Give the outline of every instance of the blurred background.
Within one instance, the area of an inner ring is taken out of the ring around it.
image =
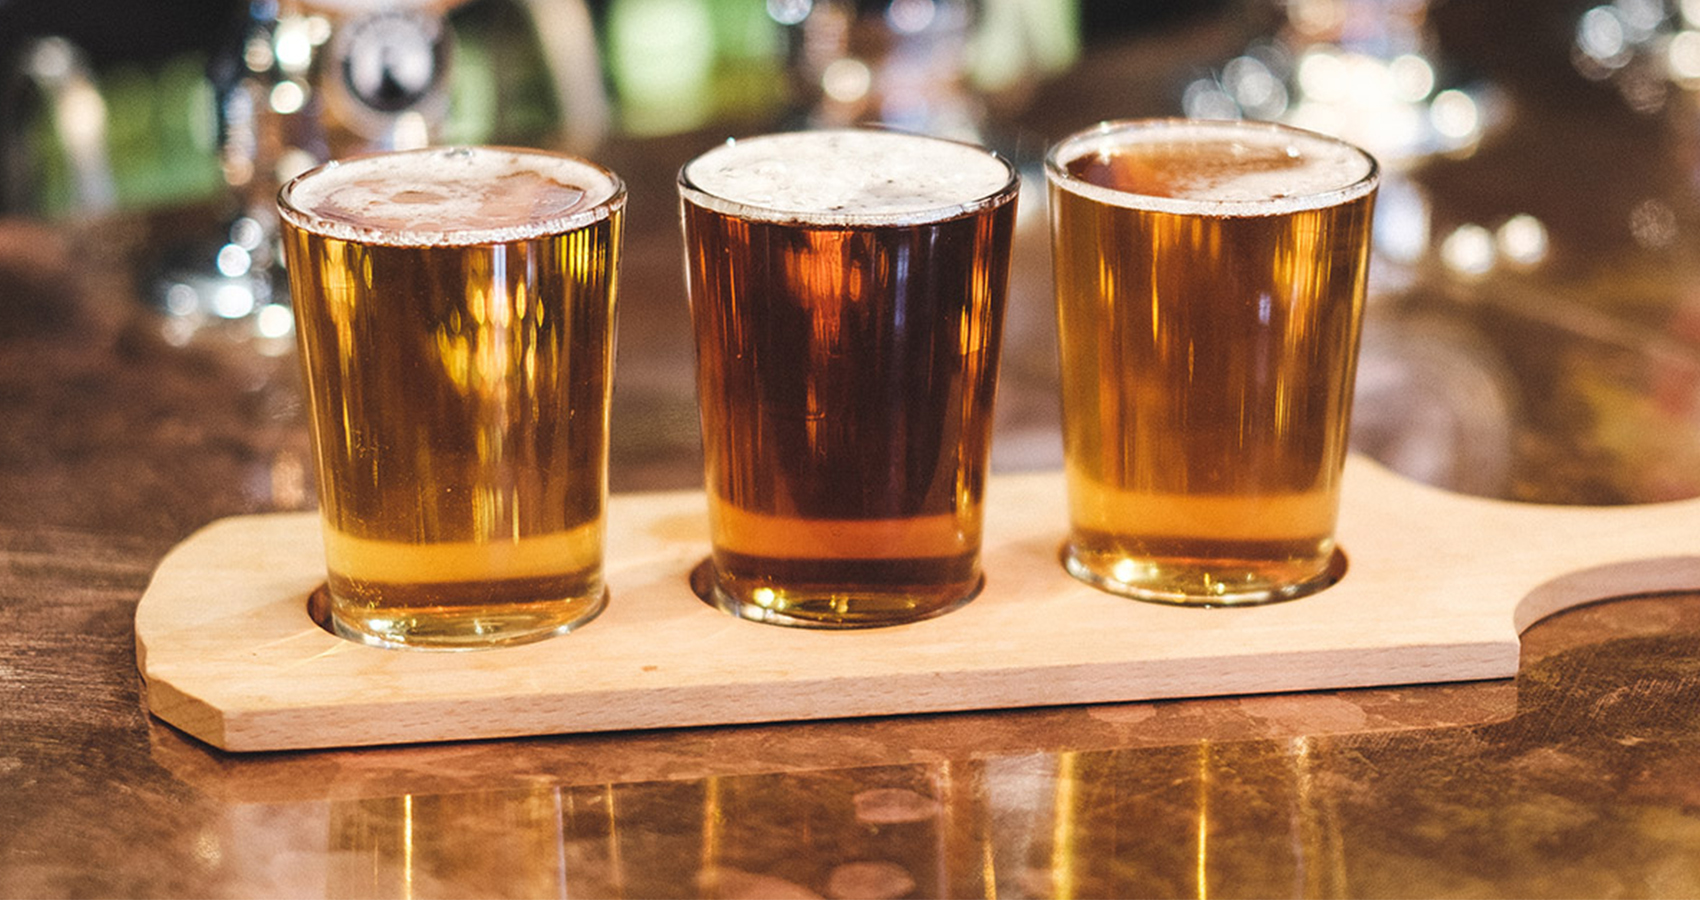
[[[684,161],[728,135],[871,122],[983,142],[1016,161],[1025,178],[993,462],[1001,470],[1060,466],[1041,156],[1050,142],[1097,120],[1141,115],[1271,119],[1342,136],[1371,149],[1385,167],[1353,439],[1359,450],[1414,478],[1472,493],[1541,502],[1628,503],[1700,495],[1700,0],[756,0],[175,0],[168,2],[0,0],[0,409],[14,425],[0,447],[11,473],[0,494],[59,524],[154,520],[175,534],[218,514],[313,504],[285,284],[275,250],[272,199],[280,182],[324,158],[436,143],[500,143],[568,149],[611,166],[632,185],[615,397],[614,489],[690,488],[700,481],[673,174]],[[63,462],[83,459],[85,476],[121,486],[91,503]],[[181,479],[238,486],[182,499]],[[79,500],[52,501],[37,488],[56,478]]]

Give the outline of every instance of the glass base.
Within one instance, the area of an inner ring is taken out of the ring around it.
[[[1201,607],[1251,606],[1287,601],[1321,591],[1339,581],[1346,569],[1345,556],[1337,550],[1318,560],[1248,560],[1171,557],[1137,557],[1116,553],[1095,553],[1070,542],[1062,550],[1062,564],[1070,575],[1105,592],[1149,602]]]
[[[741,579],[721,571],[710,558],[692,570],[690,581],[693,591],[705,602],[739,618],[783,626],[820,629],[860,629],[899,625],[936,617],[964,605],[978,595],[985,581],[976,568],[969,579],[941,584],[853,585],[826,583],[779,584],[774,579]]]
[[[589,595],[564,599],[506,603],[500,605],[415,607],[376,610],[356,604],[339,604],[327,586],[321,586],[309,600],[309,614],[320,627],[342,638],[367,645],[395,649],[460,650],[490,649],[530,643],[566,633],[591,621],[606,607],[608,599],[606,588]]]

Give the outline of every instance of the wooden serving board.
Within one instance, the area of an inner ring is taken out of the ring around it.
[[[324,579],[317,513],[247,516],[215,522],[178,545],[161,563],[136,612],[138,658],[155,715],[227,751],[258,751],[1255,693],[1510,677],[1517,669],[1519,631],[1557,610],[1608,597],[1700,588],[1700,500],[1626,507],[1537,506],[1462,496],[1423,486],[1356,456],[1348,462],[1339,535],[1349,566],[1338,584],[1296,601],[1252,608],[1192,610],[1106,595],[1067,576],[1057,559],[1067,520],[1060,472],[995,476],[988,485],[984,592],[963,608],[931,620],[885,629],[820,632],[739,620],[706,605],[688,588],[689,573],[708,553],[705,499],[700,491],[616,496],[611,503],[607,567],[612,600],[600,617],[571,634],[519,647],[469,652],[404,651],[363,646],[330,635],[308,618],[307,597]]]

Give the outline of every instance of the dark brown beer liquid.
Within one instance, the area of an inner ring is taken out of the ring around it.
[[[1051,194],[1064,404],[1064,433],[1072,528],[1064,558],[1071,573],[1107,589],[1149,599],[1206,604],[1261,602],[1311,591],[1329,577],[1365,287],[1373,187],[1321,204],[1283,196],[1282,184],[1303,179],[1321,138],[1311,137],[1297,149],[1261,133],[1235,133],[1219,126],[1173,140],[1102,146],[1061,162],[1064,178],[1053,172]],[[1355,151],[1340,151],[1349,180],[1323,184],[1329,190],[1347,187],[1373,170]],[[1095,188],[1140,196],[1137,205]]]
[[[979,589],[982,502],[1014,207],[1012,189],[1008,202],[940,221],[868,227],[751,220],[686,201],[683,206],[693,315],[698,344],[698,383],[713,541],[712,570],[701,586],[720,605],[741,616],[785,623],[843,627],[888,624],[934,615],[969,599]]]
[[[604,602],[602,551],[614,291],[620,213],[617,208],[563,231],[542,226],[582,202],[583,190],[551,181],[523,166],[433,177],[436,168],[384,183],[394,172],[368,173],[383,201],[370,209],[339,206],[337,191],[318,198],[313,229],[287,220],[284,231],[304,369],[311,402],[333,620],[339,632],[371,643],[452,647],[512,643],[566,630],[595,614]],[[430,212],[457,185],[476,200],[470,211]],[[418,230],[495,229],[472,239],[418,237]],[[505,177],[501,190],[484,184]]]

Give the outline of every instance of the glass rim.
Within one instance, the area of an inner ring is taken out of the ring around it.
[[[697,154],[679,168],[676,181],[681,199],[728,216],[765,223],[823,228],[868,228],[929,225],[964,217],[1002,205],[1018,195],[1021,182],[1020,171],[1011,161],[993,149],[967,141],[877,126],[847,127],[761,133],[742,138],[731,138]],[[860,213],[839,211],[823,212],[793,209],[730,199],[694,183],[688,174],[691,166],[722,147],[744,141],[753,141],[799,134],[887,134],[967,148],[993,159],[1005,168],[1008,176],[997,188],[964,201],[897,212]]]
[[[608,167],[576,155],[536,148],[501,145],[455,144],[350,155],[320,163],[287,180],[278,190],[276,204],[280,217],[301,230],[337,239],[377,245],[458,247],[505,244],[563,234],[584,228],[608,218],[625,206],[628,191],[624,181]],[[296,205],[292,196],[302,183],[343,167],[367,165],[407,157],[452,154],[458,152],[492,152],[522,158],[538,158],[579,167],[608,181],[608,196],[567,214],[524,224],[466,228],[402,229],[366,226],[329,218]]]
[[[1128,208],[1182,215],[1279,215],[1331,207],[1358,199],[1375,191],[1380,183],[1380,164],[1375,156],[1357,145],[1337,137],[1281,123],[1252,120],[1223,120],[1172,117],[1104,120],[1056,141],[1047,151],[1043,162],[1047,179],[1054,187],[1091,199]],[[1093,148],[1123,143],[1129,133],[1162,131],[1247,131],[1290,135],[1342,148],[1362,158],[1368,165],[1363,175],[1345,184],[1324,189],[1272,197],[1200,200],[1158,196],[1091,183],[1068,174],[1065,166]]]

